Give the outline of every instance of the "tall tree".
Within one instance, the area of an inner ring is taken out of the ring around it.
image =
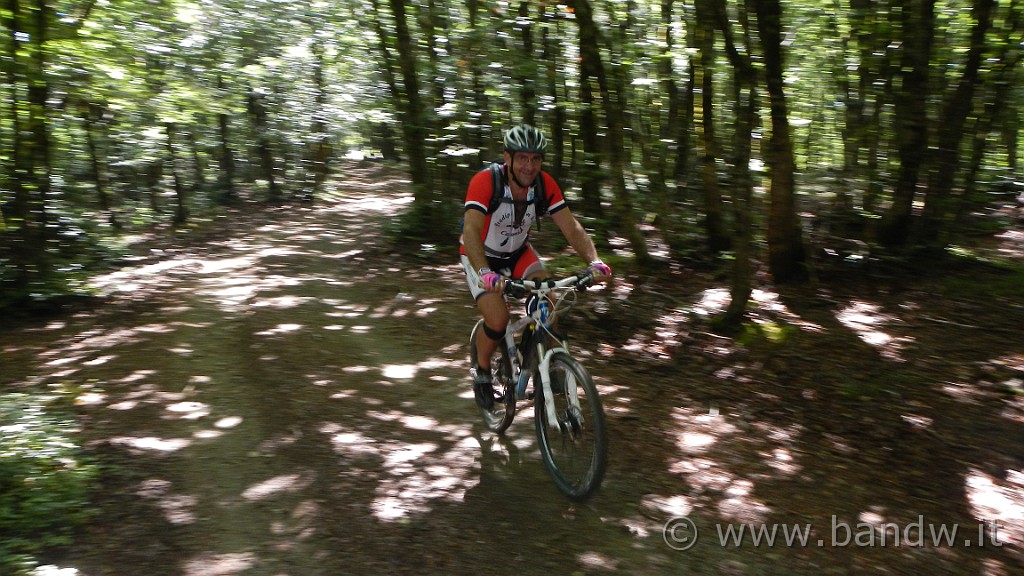
[[[733,243],[735,255],[730,293],[730,303],[723,317],[723,323],[730,326],[738,326],[744,317],[753,288],[753,260],[754,256],[753,231],[753,180],[750,169],[752,154],[752,134],[755,128],[758,103],[757,98],[757,74],[749,55],[752,37],[748,15],[750,3],[758,0],[749,0],[739,7],[739,27],[746,50],[742,52],[737,45],[724,0],[716,0],[715,10],[717,25],[722,33],[727,56],[733,71],[733,100],[735,123],[733,134],[732,163],[733,187],[732,202],[735,239]]]
[[[904,245],[909,237],[913,216],[913,206],[917,193],[922,168],[925,164],[928,150],[928,122],[929,72],[934,34],[935,0],[894,0],[902,42],[901,59],[895,96],[895,140],[899,164],[892,205],[884,218],[880,239],[886,246],[895,247]]]
[[[403,0],[389,0],[394,27],[394,40],[399,76],[391,87],[396,91],[392,95],[402,129],[404,148],[407,156],[414,195],[414,210],[410,231],[415,235],[431,234],[437,229],[433,214],[435,207],[432,203],[437,193],[431,183],[426,143],[429,133],[429,120],[426,106],[421,95],[417,64],[418,57],[406,9],[407,2]],[[382,46],[390,43],[389,38],[381,36]],[[385,34],[385,28],[378,26],[379,34]]]
[[[313,173],[313,180],[312,187],[306,194],[305,200],[310,201],[321,196],[330,168],[330,161],[333,154],[332,138],[328,130],[328,123],[326,109],[329,96],[325,78],[325,68],[324,47],[322,39],[316,38],[311,49],[314,59],[313,79],[315,91],[315,107],[311,129],[311,137],[309,143],[308,159]]]
[[[805,266],[806,256],[796,206],[795,173],[795,162],[784,87],[782,41],[782,8],[779,0],[760,0],[755,2],[759,35],[764,59],[765,83],[770,105],[771,133],[765,156],[770,178],[770,203],[767,234],[769,268],[775,281],[781,283],[806,279],[809,274]]]
[[[178,225],[186,223],[190,214],[188,194],[188,190],[180,171],[177,148],[175,137],[177,130],[177,124],[170,122],[165,125],[166,137],[166,148],[176,201],[173,222]]]
[[[560,43],[557,35],[560,31],[560,23],[559,11],[557,7],[544,4],[541,8],[545,25],[542,29],[542,60],[545,64],[543,74],[546,79],[547,91],[553,99],[550,124],[551,144],[551,161],[548,165],[548,169],[558,182],[565,182],[563,176],[566,151],[565,133],[568,120],[566,110],[564,74],[560,71],[567,65],[560,56]]]
[[[695,82],[700,84],[700,99],[695,101],[695,125],[700,153],[699,168],[701,176],[704,230],[710,251],[715,254],[729,249],[731,240],[726,228],[723,198],[718,176],[719,149],[716,131],[714,64],[715,60],[715,41],[717,25],[715,0],[695,0],[696,25],[695,36],[699,53],[697,60]]]
[[[580,32],[579,44],[581,57],[581,67],[587,70],[586,77],[593,78],[598,84],[607,125],[607,152],[618,223],[622,228],[638,261],[643,262],[650,260],[646,242],[639,230],[633,210],[633,202],[626,187],[625,173],[626,165],[630,160],[625,144],[624,94],[613,91],[610,79],[605,69],[600,50],[603,43],[602,36],[596,24],[592,7],[588,0],[576,0],[570,3],[574,8]]]
[[[534,36],[535,22],[531,13],[531,2],[527,0],[520,0],[518,10],[518,16],[515,21],[515,26],[518,30],[521,41],[521,57],[513,58],[512,75],[515,80],[514,85],[518,87],[522,117],[524,122],[531,125],[537,124],[537,112],[538,108],[536,79],[538,67],[534,45]]]
[[[262,172],[262,176],[268,185],[269,193],[268,201],[276,203],[282,201],[284,194],[278,178],[278,171],[271,136],[271,130],[269,122],[266,101],[267,95],[257,88],[250,88],[249,92],[248,111],[256,137],[256,147],[258,163]],[[169,152],[173,149],[168,145]]]
[[[965,127],[974,104],[974,97],[981,80],[980,74],[986,47],[986,36],[991,26],[995,0],[974,0],[972,14],[975,20],[963,73],[955,89],[949,96],[941,115],[938,131],[938,145],[933,155],[927,188],[927,194],[922,221],[922,240],[926,243],[944,244],[948,226],[946,218],[954,212],[952,189],[960,162],[960,149]]]
[[[12,159],[8,163],[7,184],[13,192],[13,199],[5,215],[7,233],[17,238],[11,247],[10,258],[14,265],[13,288],[22,291],[32,283],[50,275],[51,267],[47,253],[47,202],[51,189],[51,144],[47,103],[51,89],[46,72],[48,52],[47,39],[49,35],[48,16],[50,9],[44,0],[29,0],[25,5],[16,0],[8,0],[5,8],[7,39],[7,86],[12,142],[12,147],[2,151],[3,157]]]

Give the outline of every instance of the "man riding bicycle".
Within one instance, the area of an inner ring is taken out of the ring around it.
[[[484,319],[484,325],[476,340],[478,365],[471,368],[475,398],[480,407],[491,410],[496,400],[492,382],[490,360],[505,333],[509,320],[509,313],[502,296],[503,276],[518,279],[538,280],[550,277],[538,255],[529,242],[530,224],[543,215],[536,212],[544,207],[575,252],[588,264],[588,272],[598,277],[611,276],[611,269],[598,256],[592,239],[571,212],[556,181],[540,168],[548,145],[545,136],[536,128],[523,124],[507,130],[504,140],[503,163],[500,167],[500,187],[504,189],[495,193],[496,172],[487,169],[476,174],[470,182],[466,195],[463,233],[460,239],[460,255],[469,288]],[[500,203],[491,201],[500,194]]]

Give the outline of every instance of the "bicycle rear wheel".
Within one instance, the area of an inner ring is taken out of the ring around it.
[[[607,460],[607,436],[602,405],[597,391],[589,374],[581,364],[564,351],[552,355],[549,370],[553,398],[546,398],[542,391],[540,377],[535,377],[536,398],[535,409],[535,426],[543,461],[559,489],[573,500],[586,500],[599,488],[605,472]],[[546,404],[553,401],[557,422],[551,423],[548,418]],[[569,392],[573,388],[576,392],[578,401],[575,406],[571,403]]]
[[[480,408],[485,424],[492,432],[502,433],[508,428],[514,419],[516,406],[515,391],[515,383],[511,381],[511,366],[503,345],[499,345],[493,355],[490,363],[491,367],[494,391],[500,396],[502,400],[496,400],[492,410]],[[476,343],[477,334],[483,328],[483,319],[477,322],[472,331],[469,342],[471,365],[478,366]]]

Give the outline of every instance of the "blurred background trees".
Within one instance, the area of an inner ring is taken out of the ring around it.
[[[466,184],[474,172],[500,156],[501,131],[518,122],[535,123],[551,137],[545,168],[560,180],[578,214],[620,271],[678,261],[711,263],[725,271],[732,285],[726,324],[741,323],[751,291],[759,281],[803,282],[826,257],[846,263],[930,255],[980,241],[1021,224],[1024,0],[743,0],[566,0],[561,2],[466,0],[320,0],[293,2],[261,0],[3,0],[0,7],[0,309],[3,319],[70,294],[87,293],[89,272],[118,262],[133,237],[156,228],[184,231],[227,205],[244,202],[330,202],[344,192],[345,167],[355,162],[385,162],[408,171],[414,200],[394,231],[405,246],[454,246]],[[62,409],[6,393],[0,404],[0,428],[21,431],[0,453],[0,526],[8,537],[0,548],[0,573],[30,566],[38,550],[65,541],[96,469],[77,463],[70,417],[50,417]]]
[[[89,265],[108,259],[122,236],[157,223],[182,227],[226,202],[329,200],[346,160],[381,160],[407,167],[415,199],[399,228],[405,238],[426,243],[450,240],[456,232],[464,188],[472,172],[499,156],[502,130],[521,120],[538,125],[552,137],[546,168],[559,178],[578,212],[599,237],[642,265],[677,258],[734,258],[737,296],[760,261],[776,283],[808,278],[811,252],[835,236],[871,252],[945,247],[1011,224],[986,217],[1021,191],[1022,2],[905,0],[791,1],[568,0],[564,3],[418,0],[345,0],[304,3],[166,0],[121,2],[22,0],[0,6],[0,210],[0,297],[6,305],[77,290]]]

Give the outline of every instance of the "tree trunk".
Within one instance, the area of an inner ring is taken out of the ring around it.
[[[467,107],[474,115],[467,125],[468,134],[466,140],[467,147],[478,149],[476,166],[482,166],[496,157],[496,139],[491,137],[489,99],[486,93],[487,83],[485,76],[486,59],[482,57],[484,45],[479,40],[486,35],[485,27],[481,23],[481,13],[486,18],[488,12],[484,11],[481,0],[466,0],[469,32],[461,51],[466,54],[466,65],[469,69],[470,79],[469,91],[470,97]]]
[[[726,17],[724,0],[718,0],[717,11],[719,26],[723,33],[727,54],[734,73],[733,92],[735,127],[733,138],[733,215],[735,239],[733,243],[735,257],[730,292],[730,303],[723,317],[723,324],[730,327],[738,327],[742,323],[753,288],[753,259],[754,255],[753,232],[753,181],[750,171],[750,162],[752,155],[752,137],[757,116],[756,73],[748,57],[742,55],[733,42],[729,21]],[[746,10],[740,9],[740,20],[746,45],[751,46],[752,36]]]
[[[518,16],[515,27],[519,30],[522,43],[522,57],[514,59],[512,67],[515,85],[519,87],[518,93],[520,100],[523,122],[532,125],[538,124],[536,119],[538,104],[535,80],[537,68],[532,29],[535,23],[530,17],[530,11],[531,1],[523,0],[519,3]]]
[[[444,102],[445,79],[440,71],[440,53],[449,51],[449,47],[439,44],[440,39],[447,37],[446,20],[436,6],[436,0],[426,0],[426,2],[417,4],[419,28],[422,32],[422,38],[426,46],[427,69],[425,75],[430,80],[428,88],[429,96],[424,104],[424,108],[435,108],[441,106]],[[443,30],[439,35],[438,29]]]
[[[894,3],[901,18],[902,46],[902,58],[899,75],[901,82],[895,94],[895,136],[899,169],[891,207],[884,217],[880,239],[883,244],[890,247],[904,246],[909,237],[913,216],[913,206],[917,191],[921,171],[926,162],[928,139],[927,123],[928,75],[934,26],[934,5],[936,0],[899,0]]]
[[[220,201],[226,203],[232,203],[238,200],[238,193],[234,186],[236,169],[233,151],[230,144],[229,115],[225,111],[217,114],[219,146],[219,165],[218,184]],[[217,75],[217,88],[220,95],[226,94],[226,89],[223,80],[223,76]]]
[[[7,183],[13,193],[13,199],[5,216],[7,233],[16,236],[9,255],[15,271],[12,288],[21,291],[35,281],[49,276],[53,270],[48,253],[47,201],[51,187],[51,158],[47,103],[50,93],[46,73],[47,14],[51,13],[44,0],[36,0],[25,6],[16,0],[8,0],[5,7],[6,19],[4,23],[9,34],[6,70],[9,83],[12,142],[11,149],[1,151],[5,157],[11,157]]]
[[[713,254],[717,254],[730,248],[730,236],[726,231],[722,195],[718,180],[717,164],[719,153],[716,138],[716,126],[714,110],[714,90],[713,73],[715,49],[715,28],[714,7],[711,0],[696,0],[696,41],[699,51],[697,61],[695,82],[701,85],[701,98],[695,101],[695,125],[700,153],[700,168],[704,214],[703,224],[709,251]]]
[[[575,8],[576,20],[580,30],[581,65],[589,67],[601,91],[602,101],[608,125],[608,146],[610,170],[618,223],[623,229],[638,262],[644,263],[650,260],[645,240],[639,230],[633,211],[633,203],[626,188],[625,177],[625,165],[628,160],[628,153],[625,147],[624,104],[621,99],[626,95],[613,93],[600,55],[601,36],[593,17],[593,10],[588,0],[578,0],[571,3]]]
[[[653,133],[644,135],[645,140],[653,141],[650,154],[645,154],[647,168],[658,216],[656,223],[671,251],[675,253],[679,247],[677,240],[675,205],[671,192],[679,188],[670,189],[669,182],[672,176],[669,172],[669,158],[673,158],[680,154],[679,145],[673,138],[679,131],[680,101],[680,92],[674,78],[675,76],[672,64],[672,53],[674,42],[672,27],[674,0],[662,0],[660,4],[660,21],[664,31],[664,48],[662,53],[656,55],[658,80],[668,104],[667,108],[658,118]]]
[[[200,145],[196,137],[194,127],[186,132],[189,150],[191,154],[195,183],[193,187],[195,189],[204,190],[206,187],[206,173],[204,165],[203,155],[200,152]]]
[[[973,136],[973,144],[969,146],[970,156],[964,181],[964,192],[956,204],[954,221],[958,227],[974,209],[984,204],[987,194],[978,193],[979,174],[983,171],[983,162],[991,145],[990,135],[1000,133],[1006,125],[1016,126],[1018,122],[1012,94],[1017,85],[1013,79],[1019,74],[1023,53],[1013,42],[1005,40],[999,43],[1000,49],[993,59],[997,64],[992,66],[987,75],[986,89],[979,99],[981,103],[972,129],[968,131]],[[1003,24],[1004,38],[1020,38],[1024,21],[1022,12],[1010,10]],[[1012,155],[1007,160],[1010,175],[1014,175],[1016,170],[1013,158],[1017,151],[1008,145],[1007,152]]]
[[[177,128],[174,123],[168,123],[165,128],[167,133],[166,146],[168,154],[168,158],[175,192],[176,204],[175,214],[173,219],[174,225],[180,225],[185,224],[188,220],[189,215],[187,190],[182,181],[179,171],[176,149],[174,143],[174,135]]]
[[[38,3],[30,8],[33,17],[35,30],[31,35],[31,71],[28,78],[29,129],[30,135],[31,164],[30,179],[35,192],[31,208],[37,215],[37,219],[44,227],[37,231],[44,237],[47,233],[44,224],[48,223],[47,201],[51,191],[51,176],[52,172],[51,149],[47,103],[50,91],[46,75],[47,64],[46,59],[47,52],[46,43],[48,38],[47,15],[50,11],[44,0],[38,0]]]
[[[33,169],[24,124],[22,111],[26,104],[20,98],[21,88],[25,86],[27,69],[17,42],[8,40],[7,60],[11,63],[4,67],[11,96],[9,98],[11,145],[4,144],[0,156],[4,168],[1,181],[11,192],[12,200],[4,214],[4,235],[12,238],[10,252],[12,265],[15,270],[12,286],[13,290],[23,291],[30,283],[36,272],[34,254],[39,244],[33,238],[32,206],[29,179]],[[15,38],[17,32],[24,30],[20,18],[22,9],[18,0],[7,0],[6,5],[6,15],[5,28],[10,31],[10,38]]]
[[[325,81],[324,72],[325,65],[323,44],[319,40],[314,43],[312,50],[315,57],[315,65],[313,73],[313,79],[316,92],[315,99],[316,104],[312,126],[308,161],[310,162],[313,175],[312,189],[305,194],[304,200],[311,202],[322,195],[324,184],[329,174],[333,151],[327,122],[324,116],[328,100],[328,88]]]
[[[872,125],[869,121],[872,107],[877,107],[878,102],[869,102],[875,75],[870,64],[874,58],[874,38],[871,33],[875,7],[874,0],[850,0],[850,35],[856,44],[855,48],[858,55],[858,65],[855,83],[843,80],[840,95],[844,102],[846,110],[843,133],[844,151],[843,171],[845,175],[852,176],[858,173],[861,156],[868,148],[868,133]]]
[[[372,19],[377,36],[380,59],[378,67],[387,86],[396,110],[400,110],[399,101],[400,90],[395,72],[397,68],[389,43],[390,33],[386,27],[383,15],[378,0],[372,0],[371,4],[374,14]],[[375,135],[380,143],[381,153],[384,159],[395,161],[400,160],[400,155],[396,145],[396,138],[393,136],[389,122],[381,122]],[[358,18],[359,14],[353,15]]]
[[[229,117],[227,113],[220,113],[218,116],[218,128],[220,143],[220,152],[219,156],[220,180],[219,185],[221,190],[220,194],[223,201],[230,203],[238,200],[238,195],[234,185],[235,177],[235,164],[233,152],[230,146],[229,125]]]
[[[256,135],[256,143],[259,165],[263,178],[267,181],[269,194],[268,201],[272,203],[280,203],[283,198],[283,193],[277,181],[275,164],[269,131],[266,109],[262,102],[263,96],[257,93],[255,89],[249,89],[249,112]]]
[[[542,45],[542,59],[546,64],[547,89],[553,100],[551,119],[550,135],[552,152],[550,162],[546,162],[549,171],[556,180],[565,186],[564,169],[566,152],[565,139],[564,135],[567,121],[565,104],[563,103],[564,85],[559,82],[565,77],[559,71],[563,63],[559,61],[560,48],[558,38],[549,32],[552,26],[557,26],[558,20],[550,17],[548,11],[552,7],[545,5],[542,9],[545,20],[553,20],[543,28]]]
[[[991,24],[991,17],[996,0],[975,0],[972,14],[976,19],[971,38],[970,46],[963,74],[956,88],[947,101],[939,123],[938,146],[935,151],[928,182],[926,202],[924,207],[921,239],[925,244],[944,245],[948,229],[946,219],[953,211],[951,195],[960,159],[960,146],[966,124],[973,105],[976,89],[981,81],[980,70],[986,46],[986,36]]]
[[[676,132],[670,138],[674,138],[677,151],[672,174],[676,182],[676,197],[680,199],[686,199],[688,195],[691,154],[691,145],[692,133],[696,124],[695,119],[695,95],[697,76],[697,66],[692,56],[688,61],[685,87],[681,92],[678,98],[679,106],[679,120]],[[697,26],[687,21],[686,29],[687,45],[693,52],[699,50],[696,30]]]
[[[582,169],[576,170],[579,179],[583,213],[592,218],[604,219],[600,188],[603,177],[601,169],[601,160],[603,156],[600,138],[598,134],[597,106],[593,84],[595,80],[592,61],[588,58],[583,60],[580,67],[580,84],[579,133],[583,148]]]
[[[393,94],[403,133],[403,140],[410,167],[415,207],[421,211],[429,211],[436,195],[435,187],[431,186],[425,144],[429,132],[426,111],[420,92],[414,44],[408,24],[404,0],[389,0],[390,5],[395,22],[395,38],[401,82],[393,85],[399,91]],[[424,231],[429,229],[430,222],[420,222]]]
[[[780,283],[804,280],[808,275],[805,265],[806,257],[796,208],[794,151],[790,133],[786,100],[784,90],[781,24],[781,5],[779,0],[760,0],[755,2],[759,31],[764,57],[766,87],[770,100],[771,134],[766,155],[767,163],[770,173],[770,203],[767,235],[769,267],[775,282]]]
[[[121,226],[114,211],[107,185],[109,179],[103,154],[98,139],[97,133],[101,128],[101,121],[103,114],[102,108],[86,103],[82,105],[82,116],[86,138],[86,142],[94,183],[101,212],[106,215],[108,223],[115,229],[119,229]]]

